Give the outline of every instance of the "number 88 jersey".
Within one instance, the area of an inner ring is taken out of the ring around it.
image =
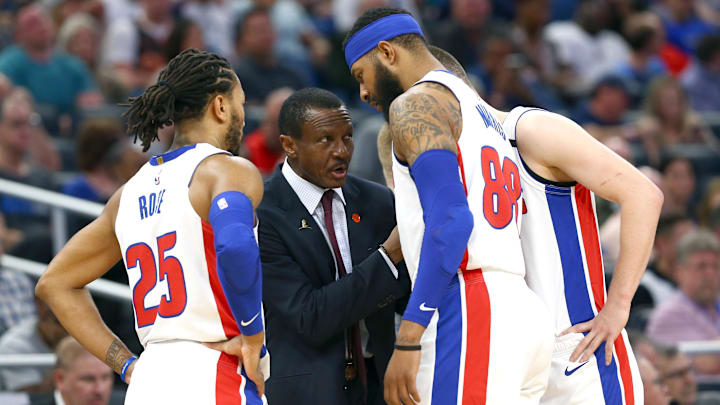
[[[460,103],[462,118],[462,131],[457,143],[459,171],[458,175],[465,189],[469,206],[474,218],[474,226],[460,268],[464,270],[501,271],[524,276],[525,271],[519,235],[519,226],[521,203],[521,190],[516,155],[504,133],[501,124],[492,116],[486,103],[465,82],[446,71],[436,70],[429,73],[416,83],[435,82],[447,87]],[[393,152],[393,170],[396,204],[396,215],[403,253],[412,281],[416,278],[424,229],[422,209],[416,187],[408,167],[397,159]]]
[[[139,340],[145,346],[149,343],[173,340],[187,340],[205,342],[220,341],[240,334],[237,325],[232,315],[217,277],[215,252],[212,227],[200,218],[190,203],[189,186],[197,166],[206,158],[216,154],[227,153],[208,144],[198,144],[183,147],[151,158],[123,188],[115,224],[115,232],[120,246],[128,277]]]

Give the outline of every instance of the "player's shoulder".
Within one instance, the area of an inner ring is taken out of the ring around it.
[[[242,178],[261,178],[260,172],[254,164],[247,159],[240,157],[222,153],[219,153],[208,156],[197,166],[196,175],[218,176],[242,176]]]

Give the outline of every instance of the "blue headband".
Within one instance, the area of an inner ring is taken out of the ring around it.
[[[408,14],[395,14],[381,18],[364,27],[353,35],[347,43],[345,49],[345,58],[349,68],[359,59],[364,55],[377,46],[380,41],[386,41],[401,35],[408,34],[418,34],[423,37],[422,31],[413,17]]]

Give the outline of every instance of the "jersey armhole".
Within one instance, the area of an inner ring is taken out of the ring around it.
[[[516,148],[518,157],[525,171],[535,180],[542,184],[568,188],[574,186],[578,183],[574,181],[564,182],[560,182],[547,179],[534,172],[522,157],[517,145],[517,128],[519,121],[525,113],[532,111],[544,111],[543,109],[535,108],[528,108],[519,115],[515,120],[515,124],[513,130],[513,137],[509,141],[512,147]]]

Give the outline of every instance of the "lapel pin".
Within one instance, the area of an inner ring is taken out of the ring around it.
[[[353,222],[358,223],[360,222],[361,218],[358,213],[353,213],[351,217],[352,217]]]
[[[302,230],[303,229],[313,229],[309,226],[308,225],[306,219],[302,219],[301,221],[301,225],[298,229]]]

